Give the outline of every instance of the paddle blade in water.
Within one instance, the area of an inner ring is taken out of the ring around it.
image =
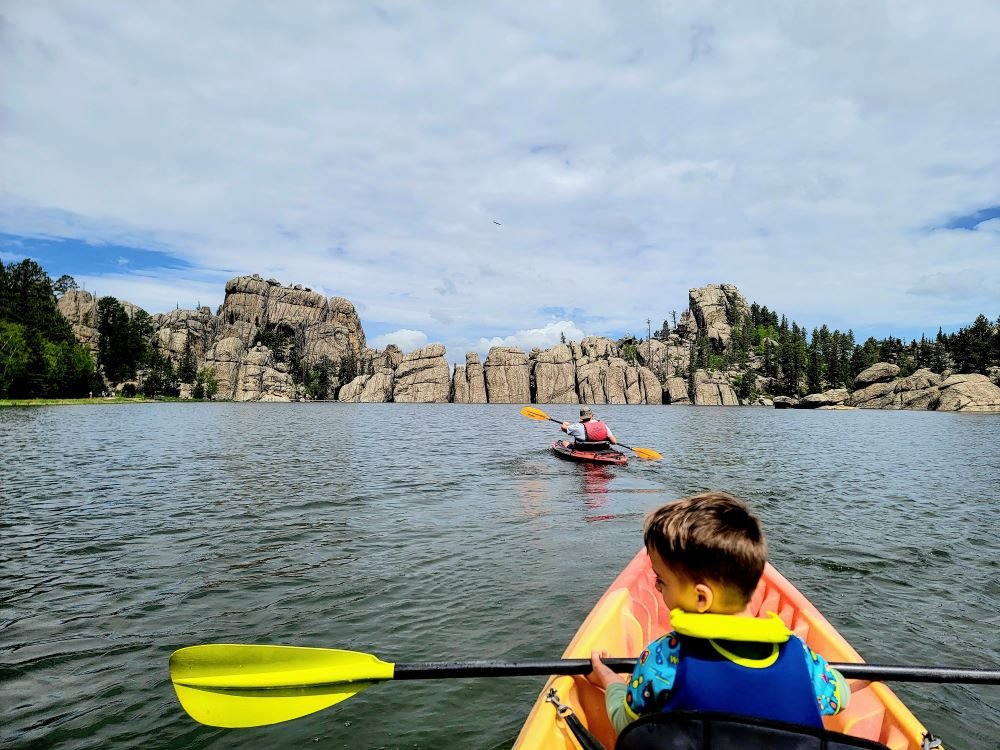
[[[207,725],[234,728],[266,725],[297,718],[336,704],[380,681],[392,679],[395,666],[366,653],[328,649],[284,646],[212,644],[179,649],[170,658],[170,675],[181,706],[196,720]]]
[[[531,419],[541,421],[545,421],[549,420],[549,416],[542,410],[532,407],[525,406],[521,410],[522,415]]]
[[[651,460],[658,460],[662,459],[662,454],[654,450],[647,448],[640,447],[638,448],[631,448],[639,458]]]
[[[334,705],[377,683],[354,682],[331,685],[282,688],[228,689],[192,687],[174,683],[174,688],[181,706],[195,720],[204,725],[227,728],[243,728],[270,725],[299,718]]]

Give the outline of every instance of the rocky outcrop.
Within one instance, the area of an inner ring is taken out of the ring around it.
[[[240,365],[247,349],[241,338],[235,337],[227,337],[216,342],[207,352],[205,366],[213,370],[218,384],[218,391],[215,398],[222,400],[232,400],[235,396],[237,385],[240,379]]]
[[[957,374],[949,377],[942,382],[939,388],[940,398],[937,408],[938,411],[986,412],[1000,412],[1000,388],[993,384],[986,375],[978,374]]]
[[[738,399],[728,379],[722,375],[707,372],[703,370],[697,370],[694,379],[694,405],[718,405],[732,406],[739,405]]]
[[[655,339],[644,342],[636,348],[638,362],[653,372],[660,381],[673,376],[681,369],[687,367],[690,357],[690,343],[684,341],[675,332],[668,336],[666,342]]]
[[[152,315],[151,320],[155,330],[155,340],[160,352],[166,356],[177,366],[181,363],[189,347],[192,355],[198,360],[204,360],[211,341],[213,318],[210,307],[204,306],[197,310],[177,309],[169,313]]]
[[[790,405],[802,408],[831,408],[836,407],[870,409],[958,411],[1000,412],[1000,390],[986,375],[974,374],[951,375],[947,380],[927,369],[920,369],[901,379],[894,379],[900,370],[896,365],[882,362],[865,369],[855,380],[856,390],[845,397],[846,390],[838,389],[808,396],[798,400],[787,399],[788,404],[782,404],[783,397],[775,398],[775,408],[781,408]]]
[[[868,384],[853,392],[844,404],[866,409],[892,409],[931,410],[936,409],[940,396],[938,386],[941,382],[941,377],[925,369],[918,370],[908,377],[892,381],[893,373],[898,373],[899,367],[886,363],[878,363],[862,372],[854,383]]]
[[[486,394],[489,403],[531,403],[528,357],[523,351],[515,347],[498,346],[490,348],[484,367],[485,386]]]
[[[392,400],[398,403],[447,403],[451,392],[451,378],[450,369],[445,357],[445,347],[440,344],[433,344],[405,355],[395,372]]]
[[[264,346],[256,346],[249,350],[241,361],[232,399],[238,401],[291,401],[297,398],[296,389],[285,363],[276,363],[272,351]]]
[[[487,397],[485,378],[483,368],[480,363],[478,353],[471,352],[466,354],[466,364],[462,366],[456,366],[453,376],[452,401],[456,403],[469,403],[480,404],[488,402]]]
[[[798,399],[793,397],[783,396],[776,396],[773,400],[773,405],[775,409],[783,409],[796,408],[798,405]]]
[[[637,367],[641,399],[638,403],[653,405],[663,405],[663,390],[659,378],[649,369],[645,367]]]
[[[393,395],[394,371],[387,367],[379,367],[373,374],[358,376],[341,388],[337,400],[344,402],[382,403],[391,402]]]
[[[565,344],[559,344],[549,349],[535,353],[532,360],[532,368],[531,372],[535,402],[542,404],[574,404],[579,403],[576,387],[576,367],[571,347]]]
[[[97,314],[97,302],[91,293],[80,290],[69,290],[62,295],[57,303],[57,309],[69,323],[77,340],[91,351],[92,355],[96,355],[98,345]]]
[[[722,351],[730,351],[732,347],[732,324],[738,324],[750,315],[749,306],[737,288],[730,284],[715,285],[711,284],[701,288],[689,289],[689,306],[700,332],[711,340],[717,341]]]

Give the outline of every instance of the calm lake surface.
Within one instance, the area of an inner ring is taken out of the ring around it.
[[[512,743],[544,679],[520,678],[384,683],[312,716],[261,729],[223,730],[199,726],[181,711],[168,680],[167,659],[175,648],[210,642],[276,643],[364,650],[389,661],[557,658],[600,594],[640,547],[642,516],[661,503],[704,489],[726,489],[749,500],[764,520],[775,566],[797,585],[870,662],[979,667],[1000,664],[1000,416],[910,412],[811,411],[698,407],[595,407],[625,443],[661,450],[665,460],[597,470],[562,462],[547,450],[559,428],[520,417],[518,405],[168,404],[0,409],[0,746],[32,748],[506,748]],[[896,692],[951,750],[998,748],[1000,687],[895,685]],[[574,417],[576,406],[544,406],[556,418]]]

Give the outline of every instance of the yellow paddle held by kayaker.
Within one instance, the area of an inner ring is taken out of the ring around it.
[[[562,425],[562,421],[551,417],[545,412],[540,409],[533,407],[526,406],[521,409],[521,414],[527,418],[539,421],[551,421]],[[649,448],[639,447],[632,447],[617,441],[617,445],[632,451],[640,458],[648,460],[658,460],[662,459],[662,455],[658,452]]]
[[[205,725],[228,728],[243,728],[269,725],[300,718],[339,703],[372,686],[390,680],[501,677],[585,674],[592,670],[589,658],[528,661],[458,661],[394,664],[367,653],[335,649],[275,645],[227,644],[204,644],[175,650],[169,661],[170,678],[181,705],[192,718]],[[887,666],[835,663],[831,665],[847,678],[990,684],[1000,684],[1000,669]],[[633,670],[634,658],[604,659],[604,663],[616,671],[627,674]]]

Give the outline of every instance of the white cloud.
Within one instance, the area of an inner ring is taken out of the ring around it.
[[[390,344],[394,344],[401,349],[404,354],[417,350],[426,346],[428,342],[428,337],[424,332],[416,330],[401,329],[373,338],[367,342],[369,347],[377,349],[383,349]]]
[[[723,281],[806,325],[937,324],[995,314],[1000,235],[985,223],[976,231],[924,231],[1000,203],[1000,97],[986,95],[982,83],[1000,76],[1000,6],[987,0],[965,2],[962,13],[936,2],[747,5],[724,2],[658,6],[576,2],[570,24],[561,6],[458,5],[443,12],[433,5],[383,9],[317,2],[282,5],[219,0],[206,9],[186,4],[4,3],[0,12],[0,66],[4,71],[4,109],[0,124],[0,231],[16,235],[44,234],[165,250],[194,266],[181,277],[118,274],[93,281],[152,311],[192,297],[218,306],[226,277],[252,272],[349,298],[367,327],[413,331],[446,345],[454,362],[479,341],[505,341],[550,326],[551,308],[582,310],[589,334],[636,333],[686,305],[688,288]],[[913,294],[964,269],[983,277],[965,296]]]
[[[480,338],[474,345],[472,350],[480,354],[480,361],[484,362],[490,348],[496,346],[511,346],[519,348],[527,352],[536,347],[543,350],[559,344],[564,336],[566,341],[580,341],[586,334],[571,321],[564,321],[560,320],[548,324],[541,328],[522,330],[506,337]]]

